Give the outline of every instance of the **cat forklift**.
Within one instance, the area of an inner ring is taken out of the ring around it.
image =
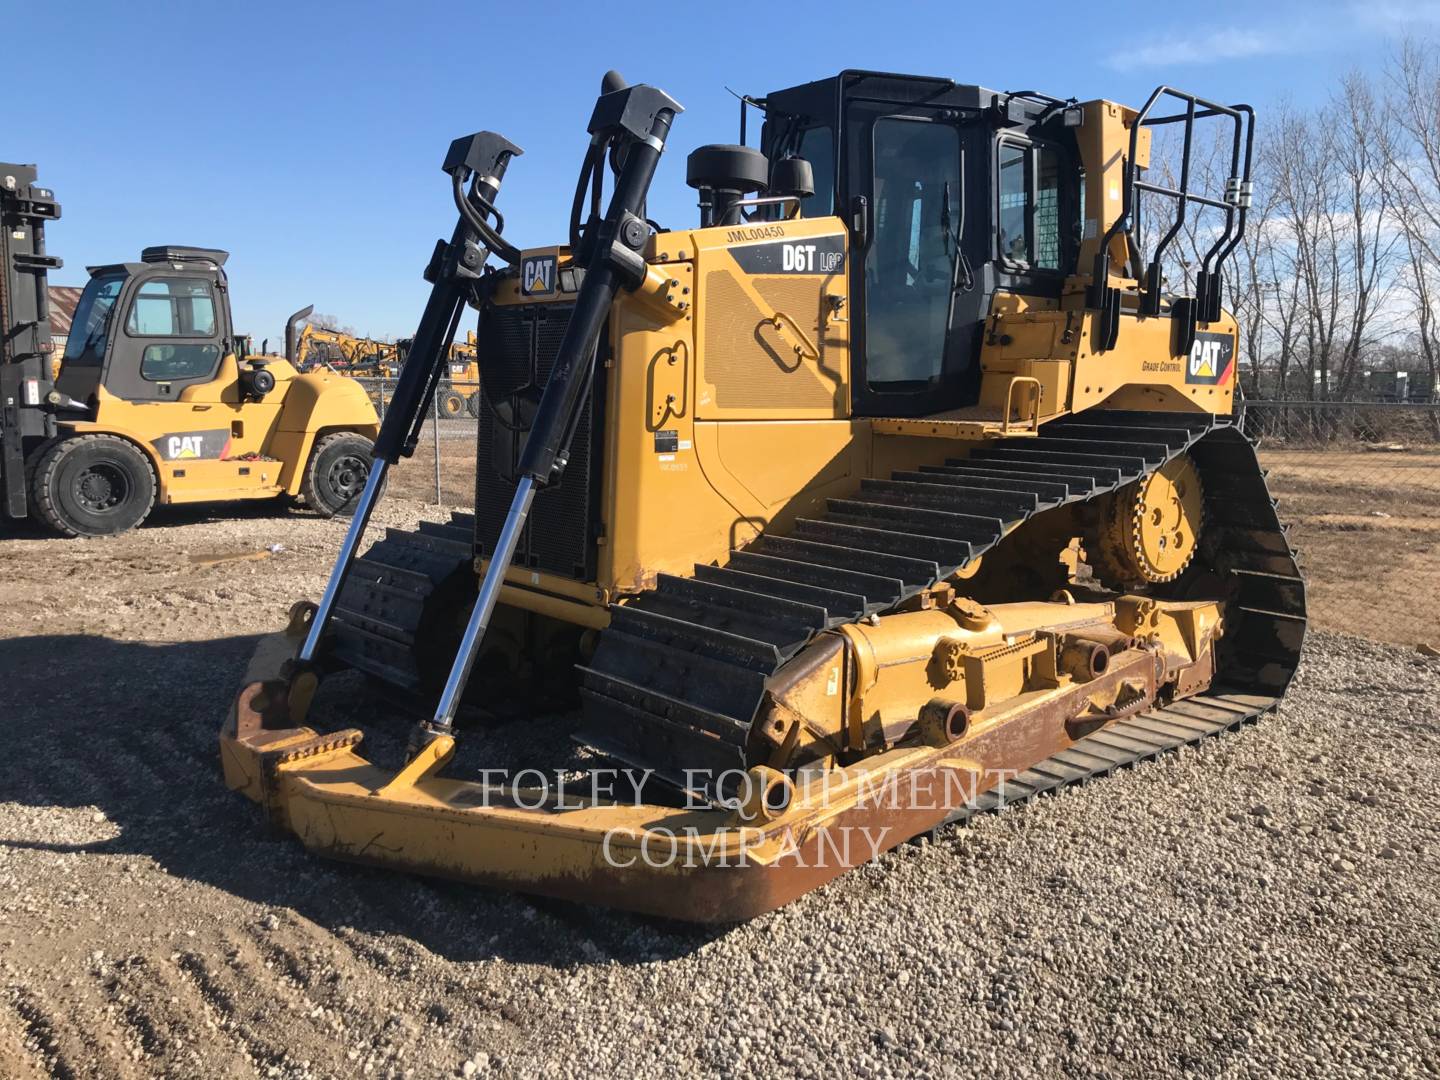
[[[65,537],[112,535],[139,526],[154,505],[263,499],[298,501],[325,517],[349,512],[365,484],[379,419],[359,383],[329,372],[300,373],[282,357],[251,355],[232,327],[224,251],[180,246],[146,247],[138,261],[92,267],[55,375],[49,321],[47,276],[61,261],[45,252],[45,226],[59,217],[60,207],[49,190],[37,185],[34,167],[0,163],[0,403],[0,515],[13,521],[33,517]]]
[[[590,119],[567,238],[525,251],[505,241],[497,201],[520,148],[489,131],[455,140],[442,165],[460,218],[425,270],[432,287],[363,492],[323,595],[294,605],[288,629],[262,641],[219,735],[224,779],[314,851],[332,857],[689,920],[732,922],[773,909],[922,832],[1091,779],[1253,722],[1275,707],[1296,669],[1305,630],[1305,587],[1251,444],[1234,422],[1237,324],[1221,303],[1226,262],[1243,235],[1251,193],[1252,110],[1160,86],[1139,108],[888,73],[852,71],[742,102],[740,143],[699,146],[686,161],[701,220],[668,228],[646,215],[647,192],[681,106],[661,90],[607,75]],[[413,451],[464,312],[475,310],[482,395],[473,512],[362,542],[387,467]],[[1167,248],[1198,213],[1212,239],[1190,293],[1166,280]],[[1197,184],[1187,158],[1204,127],[1220,127],[1230,156],[1223,191]],[[1153,130],[1178,125],[1184,150],[1176,185],[1147,174]],[[465,729],[517,715],[533,740],[517,758]],[[406,752],[362,750],[360,721],[411,733]],[[1160,216],[1155,248],[1142,250],[1141,202]],[[757,107],[764,117],[758,148],[746,144],[745,117]],[[567,723],[541,722],[568,693]]]

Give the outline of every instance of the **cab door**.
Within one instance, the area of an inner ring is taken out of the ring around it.
[[[122,319],[112,335],[105,375],[105,388],[116,397],[133,402],[177,402],[184,389],[214,381],[223,358],[229,333],[226,305],[221,302],[220,282],[214,274],[189,273],[168,269],[135,277],[127,287]]]
[[[855,415],[905,417],[932,414],[972,404],[978,395],[978,327],[983,319],[974,267],[985,265],[980,239],[989,227],[982,210],[986,179],[975,171],[985,158],[976,151],[980,134],[974,121],[965,123],[958,111],[917,104],[894,104],[866,100],[849,102],[846,111],[845,185],[852,208],[863,207],[863,248],[851,259],[851,294],[859,319],[852,331],[853,406]]]

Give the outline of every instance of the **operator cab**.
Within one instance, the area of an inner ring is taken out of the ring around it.
[[[1056,300],[1077,264],[1083,215],[1082,173],[1075,133],[1081,114],[1075,104],[1028,92],[1004,94],[940,79],[848,70],[831,78],[772,93],[760,103],[765,113],[761,149],[772,164],[797,156],[810,162],[815,192],[799,201],[802,217],[839,216],[850,229],[852,414],[895,417],[929,415],[975,404],[979,393],[982,332],[997,290]]]
[[[214,249],[161,245],[142,250],[141,261],[88,268],[91,276],[78,302],[55,389],[78,401],[91,402],[99,385],[118,398],[136,402],[177,400],[185,388],[214,380],[232,339],[226,280],[223,268],[228,253]]]

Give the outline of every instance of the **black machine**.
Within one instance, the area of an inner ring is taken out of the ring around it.
[[[61,260],[45,253],[45,224],[60,218],[60,206],[51,191],[38,185],[35,166],[0,163],[0,274],[0,515],[17,521],[28,516],[25,464],[28,448],[56,434],[56,421],[47,404],[52,388],[52,348],[48,294],[48,271],[61,267]]]

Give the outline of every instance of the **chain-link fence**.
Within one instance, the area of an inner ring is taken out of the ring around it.
[[[388,490],[394,495],[454,507],[469,507],[474,499],[477,420],[480,402],[478,383],[445,379],[438,389],[414,455],[391,471]],[[397,379],[388,377],[355,379],[365,388],[383,420],[394,392]]]
[[[1312,625],[1396,642],[1440,646],[1440,613],[1433,599],[1440,594],[1440,405],[1337,402],[1250,402],[1244,420],[1247,433],[1259,442],[1261,465],[1269,471],[1268,481],[1307,578]]]
[[[1440,405],[1258,401],[1247,403],[1244,420],[1247,433],[1259,443],[1261,461],[1308,580],[1312,625],[1396,642],[1440,644],[1440,609],[1433,600],[1440,592]],[[392,472],[391,491],[399,496],[456,507],[469,507],[474,498],[476,418],[479,411],[478,384],[446,380],[440,387],[414,457]],[[360,379],[382,414],[389,403],[395,379]]]

